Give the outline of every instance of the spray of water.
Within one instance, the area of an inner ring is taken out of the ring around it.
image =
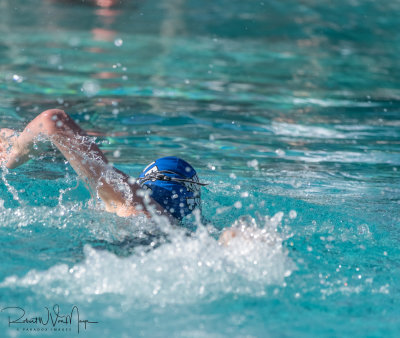
[[[199,226],[197,231],[191,235],[181,229],[171,227],[167,242],[151,250],[152,244],[136,248],[134,254],[127,257],[121,257],[108,251],[97,250],[88,245],[84,247],[84,260],[70,267],[65,264],[58,264],[46,271],[31,270],[24,277],[10,276],[0,283],[0,287],[14,288],[16,287],[31,288],[33,292],[56,298],[68,296],[70,300],[84,301],[112,294],[122,297],[118,300],[129,306],[148,306],[152,304],[182,304],[215,299],[228,294],[260,296],[265,294],[268,285],[283,285],[285,277],[289,276],[295,268],[283,243],[285,236],[277,230],[283,215],[279,214],[271,218],[266,217],[259,221],[249,217],[244,217],[236,221],[233,227],[240,233],[227,245],[221,245],[203,226]],[[99,233],[100,238],[104,238],[104,233]]]

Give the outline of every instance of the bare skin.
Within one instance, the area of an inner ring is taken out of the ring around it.
[[[157,202],[144,196],[137,182],[130,182],[129,176],[109,164],[107,159],[95,143],[88,138],[86,133],[62,110],[52,109],[41,113],[27,125],[23,132],[18,135],[14,130],[5,128],[0,129],[0,163],[11,169],[18,167],[39,154],[35,146],[47,140],[51,141],[60,151],[78,174],[104,202],[106,211],[114,213],[122,217],[126,217],[144,213],[148,218],[154,213],[167,216],[173,224],[176,220],[167,214]],[[241,237],[241,232],[233,228],[229,228],[224,230],[219,239],[221,245],[228,246],[232,239],[236,237]]]
[[[88,183],[103,201],[107,211],[115,213],[120,216],[125,217],[142,213],[150,217],[150,209],[154,210],[159,214],[163,213],[164,209],[153,200],[146,201],[138,184],[129,180],[129,176],[108,164],[106,157],[94,142],[89,139],[84,132],[63,110],[52,109],[43,112],[30,122],[21,134],[17,135],[14,130],[4,128],[0,130],[0,161],[5,164],[7,168],[13,169],[23,164],[38,153],[34,145],[48,139],[58,148],[81,178]]]

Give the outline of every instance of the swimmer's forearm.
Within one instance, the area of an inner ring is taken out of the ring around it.
[[[74,169],[96,192],[101,199],[105,202],[107,211],[114,212],[120,215],[136,214],[136,206],[140,205],[142,210],[146,207],[141,197],[137,196],[136,191],[140,188],[135,185],[128,184],[129,176],[113,167],[108,165],[108,161],[94,141],[87,137],[84,131],[62,110],[53,109],[44,112],[39,115],[27,125],[25,129],[18,137],[12,148],[10,155],[6,164],[7,168],[15,168],[26,162],[35,151],[34,146],[35,142],[41,142],[41,138],[50,140],[62,153]]]
[[[15,137],[14,141],[12,142],[12,146],[7,157],[5,162],[7,168],[12,169],[16,168],[28,161],[33,155],[36,155],[36,152],[34,148],[34,144],[35,140],[38,135],[35,132],[35,136],[33,129],[27,127],[22,133]]]
[[[83,130],[64,112],[60,110],[53,109],[44,112],[39,115],[28,124],[24,130],[16,139],[9,154],[6,166],[11,169],[18,167],[30,159],[31,155],[36,155],[37,151],[34,148],[34,144],[49,140],[53,142],[66,157],[68,161],[71,154],[71,146],[73,147],[77,137],[85,135]],[[88,147],[87,151],[96,151],[97,157],[107,164],[107,159],[94,143],[92,147]],[[90,149],[94,146],[98,149]],[[86,149],[79,149],[83,151]]]
[[[6,166],[11,169],[19,166],[27,161],[34,152],[34,144],[49,140],[58,148],[74,169],[80,176],[89,180],[98,182],[101,178],[104,169],[108,162],[106,158],[95,142],[88,138],[85,133],[64,111],[56,109],[52,109],[43,112],[30,122],[18,137],[12,149],[8,160]]]

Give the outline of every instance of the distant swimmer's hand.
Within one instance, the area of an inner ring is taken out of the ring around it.
[[[18,139],[18,134],[14,130],[6,128],[2,128],[1,130],[0,128],[0,162],[1,164],[5,163],[9,160],[10,156],[11,153],[16,143],[17,137]]]
[[[239,233],[239,229],[229,228],[228,229],[224,229],[218,241],[220,245],[227,246],[228,246],[231,241],[236,237],[237,237]]]
[[[220,245],[227,247],[231,245],[234,242],[239,242],[237,241],[246,242],[268,242],[268,235],[264,230],[259,228],[253,227],[241,226],[243,227],[232,227],[224,229],[218,241]]]

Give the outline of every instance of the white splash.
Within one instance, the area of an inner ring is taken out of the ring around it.
[[[164,306],[168,304],[184,304],[196,302],[203,299],[210,300],[220,298],[227,294],[261,296],[265,294],[267,285],[283,285],[285,277],[289,276],[296,267],[288,255],[288,251],[283,244],[284,235],[277,231],[277,227],[281,222],[283,214],[279,213],[273,217],[264,219],[262,228],[258,227],[255,220],[251,217],[238,219],[232,227],[239,230],[247,229],[244,236],[237,236],[227,246],[221,245],[203,226],[191,236],[187,236],[180,228],[169,234],[171,241],[151,250],[147,247],[139,247],[130,257],[120,257],[110,252],[96,250],[87,245],[83,248],[85,257],[83,261],[69,268],[66,264],[56,265],[46,271],[31,270],[23,277],[9,276],[0,284],[1,288],[24,287],[51,298],[66,297],[70,300],[85,301],[110,294],[119,295],[126,306],[147,306],[153,304]]]

